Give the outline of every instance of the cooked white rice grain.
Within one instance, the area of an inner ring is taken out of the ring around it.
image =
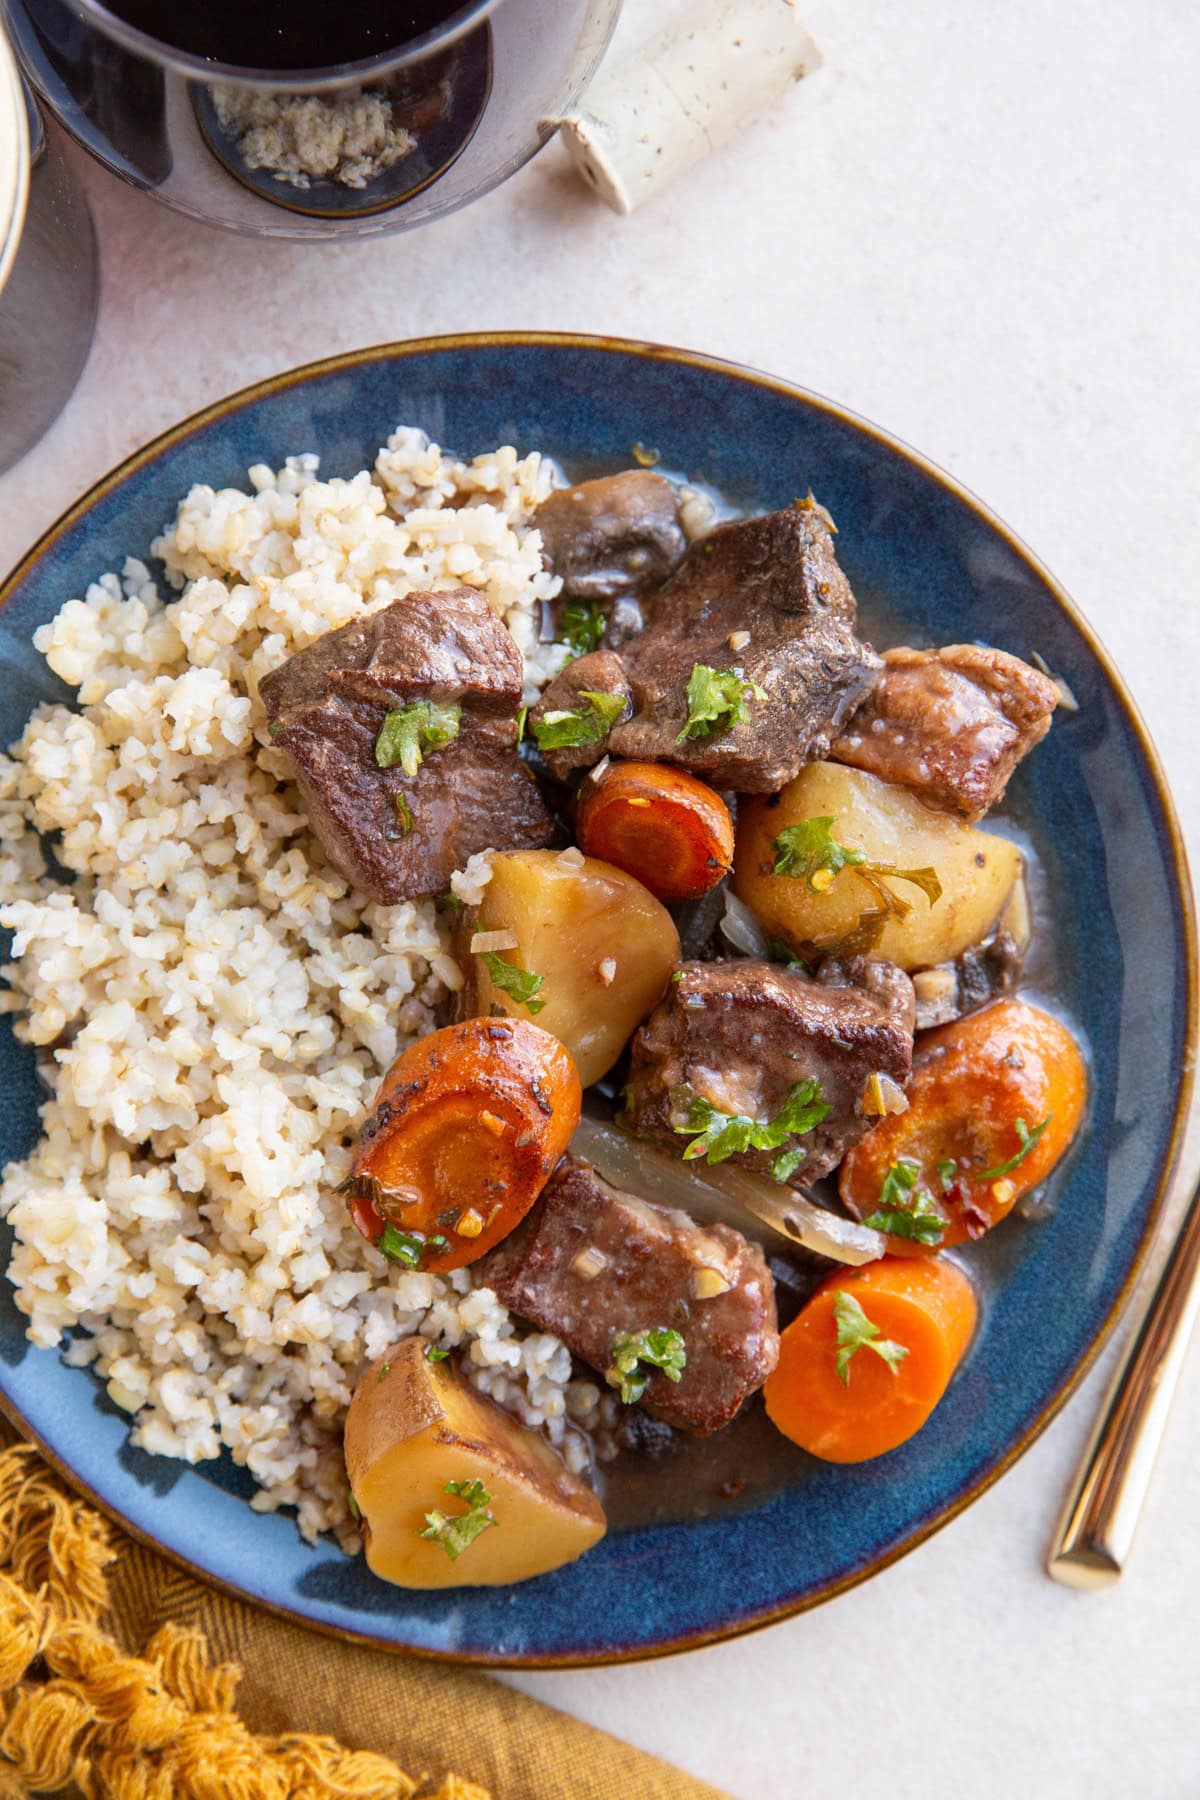
[[[399,1270],[362,1242],[334,1189],[349,1167],[355,1129],[383,1072],[406,1042],[434,1026],[437,1001],[462,978],[432,903],[379,906],[346,886],[310,834],[281,753],[271,749],[257,687],[263,674],[324,633],[415,589],[478,587],[523,648],[531,698],[567,657],[563,646],[537,643],[537,615],[560,584],[544,571],[530,511],[563,477],[548,459],[504,449],[466,463],[446,456],[419,431],[399,428],[368,471],[323,481],[311,454],[250,471],[249,491],[194,486],[154,549],[179,595],[168,604],[136,558],[66,603],[34,639],[52,669],[77,691],[79,710],[41,705],[0,770],[0,920],[16,937],[5,1007],[40,1054],[49,1090],[38,1147],[4,1174],[0,1205],[17,1235],[9,1272],[32,1341],[95,1368],[144,1449],[198,1463],[228,1450],[257,1480],[256,1508],[294,1505],[305,1536],[332,1528],[348,1546],[358,1543],[346,1511],[340,1430],[358,1370],[399,1337],[419,1330],[461,1352],[471,1377],[555,1442],[577,1469],[591,1456],[581,1421],[612,1430],[611,1403],[592,1383],[574,1381],[566,1348],[545,1334],[523,1335],[489,1289],[472,1290],[467,1271],[441,1277]],[[475,905],[492,871],[485,855],[454,878],[455,891]],[[70,883],[49,874],[39,835],[47,832]]]

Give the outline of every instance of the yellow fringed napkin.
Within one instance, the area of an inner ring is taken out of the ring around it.
[[[457,1800],[728,1800],[715,1789],[600,1732],[473,1672],[403,1658],[310,1633],[212,1590],[126,1537],[64,1486],[29,1445],[20,1444],[0,1419],[0,1800],[46,1794],[79,1795],[88,1800]]]

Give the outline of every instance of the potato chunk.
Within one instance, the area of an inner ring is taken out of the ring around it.
[[[606,1516],[595,1494],[536,1432],[528,1429],[472,1388],[450,1360],[429,1362],[425,1338],[410,1338],[397,1345],[361,1375],[347,1416],[344,1449],[351,1490],[361,1515],[367,1565],[382,1579],[409,1589],[505,1585],[545,1573],[577,1558],[605,1534]],[[442,1542],[422,1536],[430,1513],[439,1512],[451,1521],[468,1509],[464,1499],[447,1491],[449,1484],[481,1483],[493,1522],[453,1558]]]
[[[778,937],[803,954],[813,945],[831,946],[853,930],[861,915],[881,906],[877,892],[851,865],[843,868],[817,892],[808,878],[774,874],[775,841],[786,828],[816,819],[833,819],[829,832],[841,845],[865,852],[869,863],[904,869],[933,868],[941,885],[941,897],[932,905],[919,887],[890,876],[886,885],[911,908],[906,917],[890,916],[873,948],[908,971],[950,960],[987,935],[1023,866],[1019,850],[1010,840],[969,827],[947,813],[935,811],[907,789],[888,784],[865,772],[822,761],[807,767],[776,797],[743,801],[737,831],[734,880],[735,892],[753,910],[769,937]]]
[[[493,874],[477,912],[464,915],[457,949],[468,980],[461,999],[464,1016],[485,1016],[496,1011],[530,1017],[528,1005],[498,985],[486,956],[469,952],[475,932],[510,932],[517,942],[495,953],[507,964],[542,978],[535,999],[537,1024],[558,1038],[570,1053],[585,1087],[600,1079],[616,1062],[630,1036],[660,997],[680,954],[679,937],[668,912],[638,880],[607,862],[548,851],[498,853],[492,857]]]

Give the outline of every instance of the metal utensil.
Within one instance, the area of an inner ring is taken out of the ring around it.
[[[1140,1324],[1117,1369],[1066,1500],[1047,1561],[1048,1574],[1065,1585],[1088,1589],[1109,1585],[1119,1579],[1130,1552],[1200,1306],[1200,1188],[1198,1184]]]

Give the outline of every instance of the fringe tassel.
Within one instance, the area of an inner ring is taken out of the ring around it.
[[[347,1749],[331,1738],[301,1734],[265,1739],[252,1734],[233,1710],[240,1669],[234,1663],[214,1663],[203,1632],[167,1622],[145,1645],[140,1656],[125,1653],[101,1625],[109,1600],[107,1570],[118,1554],[113,1532],[93,1508],[66,1493],[29,1445],[16,1445],[0,1453],[0,1800],[55,1794],[73,1784],[85,1800],[411,1800],[420,1786],[384,1756]],[[486,1790],[450,1775],[430,1800],[491,1800]]]

